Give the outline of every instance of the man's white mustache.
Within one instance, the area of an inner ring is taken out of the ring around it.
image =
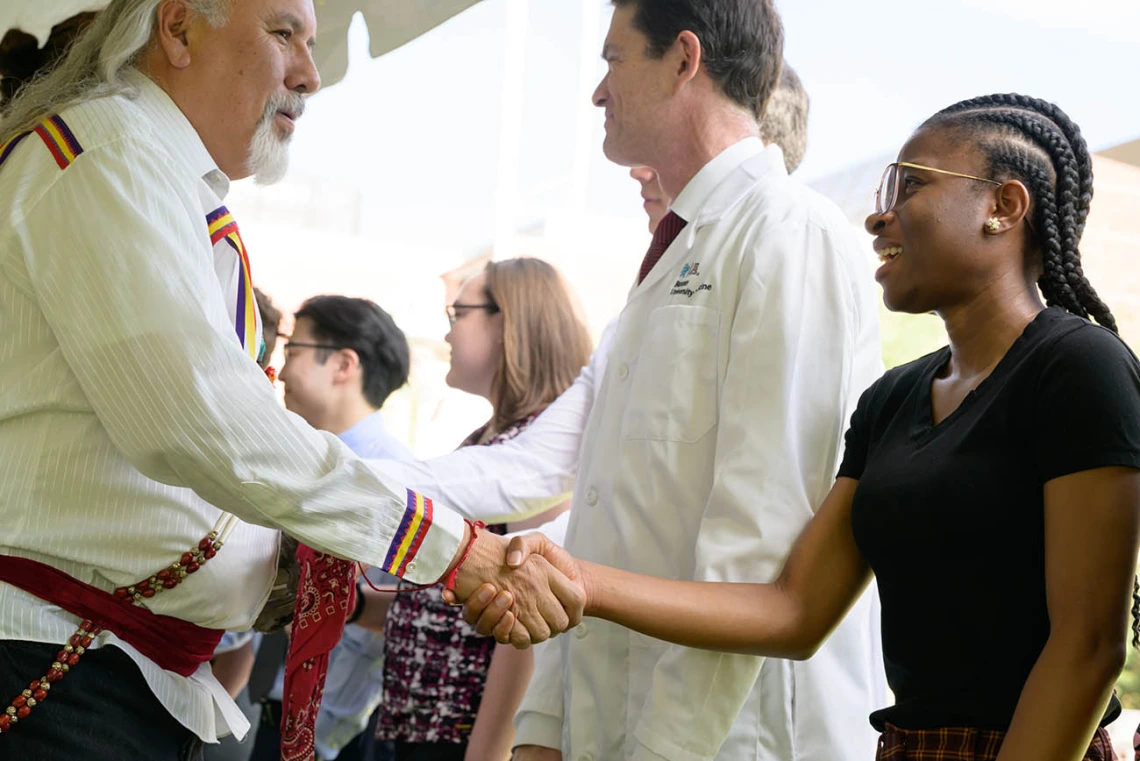
[[[305,108],[305,97],[299,94],[291,93],[287,94],[278,94],[271,97],[268,101],[261,121],[265,123],[272,119],[279,112],[283,112],[289,115],[292,119],[297,120],[303,115]]]

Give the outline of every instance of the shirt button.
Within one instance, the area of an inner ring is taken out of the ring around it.
[[[590,487],[587,492],[586,496],[586,500],[589,505],[592,506],[596,505],[598,501],[598,495],[597,491],[594,487]]]
[[[583,623],[575,627],[573,631],[576,638],[583,639],[587,636],[589,632],[587,624]]]
[[[410,573],[414,572],[417,563],[413,560],[407,564],[405,569],[405,573]]]
[[[619,366],[617,373],[619,380],[625,380],[629,375],[629,369],[628,365],[623,363],[623,364]]]
[[[591,753],[585,753],[578,756],[578,761],[593,761],[594,757]]]

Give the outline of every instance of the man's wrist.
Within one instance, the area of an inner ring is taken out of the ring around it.
[[[463,536],[446,570],[439,580],[441,582],[448,577],[451,572],[457,568],[472,542],[472,526],[465,521]]]
[[[478,538],[480,530],[485,528],[485,524],[479,521],[473,522],[469,520],[465,520],[465,526],[466,532],[470,535],[465,545],[458,561],[449,571],[445,576],[443,582],[444,588],[451,592],[455,592],[458,574],[461,568],[468,559]]]

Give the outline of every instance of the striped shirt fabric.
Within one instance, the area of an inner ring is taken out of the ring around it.
[[[413,583],[432,583],[443,575],[465,532],[461,518],[440,504],[432,505],[357,457],[333,435],[314,430],[281,406],[239,334],[259,329],[249,316],[248,283],[240,259],[246,254],[235,224],[212,240],[210,223],[227,215],[223,202],[229,184],[178,107],[149,79],[131,70],[131,91],[69,108],[20,141],[0,146],[0,482],[0,553],[36,559],[108,592],[166,568],[207,534],[225,509],[242,520],[220,553],[178,589],[146,601],[148,609],[207,627],[241,631],[249,627],[266,599],[276,570],[277,528],[322,551],[394,570]],[[175,718],[208,742],[231,731],[242,737],[249,724],[205,666],[187,679],[163,670],[106,631],[94,646],[116,644],[136,662],[153,691]],[[78,618],[0,582],[0,638],[62,644],[74,630]]]

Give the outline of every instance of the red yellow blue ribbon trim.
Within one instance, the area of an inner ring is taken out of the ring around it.
[[[67,169],[84,150],[62,118],[53,115],[44,119],[33,130],[17,135],[0,145],[0,167],[8,159],[14,150],[28,134],[35,133],[41,138],[61,170]]]
[[[216,245],[224,239],[235,251],[240,259],[241,271],[238,284],[235,327],[238,337],[246,351],[256,362],[260,357],[263,339],[257,324],[258,315],[256,301],[254,296],[249,259],[236,222],[226,207],[222,206],[207,215],[207,220],[211,244]]]
[[[433,515],[433,505],[431,500],[423,495],[408,489],[407,494],[407,506],[399,527],[396,532],[382,567],[385,572],[402,578],[409,564],[415,557],[432,523]]]

